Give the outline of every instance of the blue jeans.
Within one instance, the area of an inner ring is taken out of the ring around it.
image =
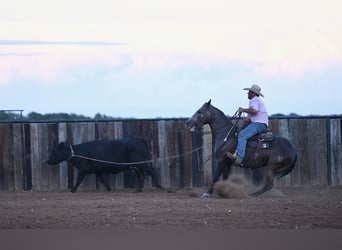
[[[237,157],[242,161],[245,155],[247,140],[253,136],[258,133],[263,133],[267,132],[267,128],[266,124],[262,123],[252,122],[247,127],[242,130],[241,131],[238,136],[237,153]]]

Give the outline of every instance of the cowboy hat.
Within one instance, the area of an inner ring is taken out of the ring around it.
[[[261,92],[261,88],[257,85],[253,84],[250,88],[246,88],[242,89],[245,90],[251,91],[257,94],[258,95],[262,96],[263,98],[264,96]]]

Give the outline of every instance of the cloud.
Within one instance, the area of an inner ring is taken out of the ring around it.
[[[70,45],[89,46],[116,46],[125,45],[124,43],[114,42],[110,42],[90,41],[50,41],[30,40],[0,40],[0,46],[5,45],[5,46],[12,45],[16,46],[25,45]]]
[[[79,65],[93,65],[102,64],[110,66],[120,64],[122,60],[120,55],[117,54],[117,48],[125,47],[125,43],[115,42],[91,41],[67,41],[45,40],[36,40],[17,39],[13,40],[0,40],[0,46],[1,50],[0,57],[6,57],[6,60],[0,60],[0,84],[6,84],[17,79],[32,79],[43,80],[48,84],[54,83],[57,79],[61,79],[64,70]],[[26,80],[22,80],[23,84]],[[115,57],[113,53],[117,55]]]
[[[43,53],[24,53],[26,52],[19,53],[13,52],[10,52],[6,53],[0,53],[0,57],[20,57],[33,56],[37,56],[45,54]]]

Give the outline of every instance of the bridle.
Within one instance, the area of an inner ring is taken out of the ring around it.
[[[242,113],[237,110],[231,118],[225,123],[221,126],[217,128],[214,130],[206,132],[203,132],[204,135],[215,133],[226,127],[231,121],[232,120],[236,119],[236,121],[230,129],[227,134],[224,140],[225,141],[227,141],[228,138],[232,132],[236,127],[238,123],[240,120]]]

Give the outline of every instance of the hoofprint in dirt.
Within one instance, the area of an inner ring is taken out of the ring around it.
[[[243,191],[235,195],[235,198],[224,199],[225,187],[223,183],[220,191],[223,196],[214,196],[208,199],[202,199],[201,195],[204,189],[183,189],[170,192],[153,189],[147,189],[140,194],[127,189],[108,192],[101,189],[93,191],[80,191],[74,194],[67,191],[56,191],[42,192],[32,191],[0,192],[0,229],[304,229],[311,228],[328,229],[342,228],[342,187],[310,188],[275,188],[259,197],[250,197]]]

